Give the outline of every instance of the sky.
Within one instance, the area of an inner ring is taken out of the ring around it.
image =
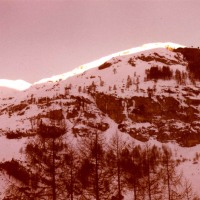
[[[191,46],[198,47],[200,39],[200,0],[0,0],[0,79],[22,79],[31,83],[38,81],[41,79],[68,72],[81,65],[113,53],[142,45],[147,43],[158,42],[172,42],[187,46]]]

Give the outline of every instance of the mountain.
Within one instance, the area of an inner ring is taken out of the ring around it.
[[[58,127],[62,124],[66,127],[67,134],[74,138],[83,137],[89,133],[91,129],[103,131],[108,138],[117,131],[123,135],[127,140],[142,144],[149,141],[150,143],[159,145],[166,144],[172,148],[177,159],[181,160],[180,168],[191,181],[196,191],[198,187],[199,167],[194,161],[196,154],[199,150],[200,146],[200,78],[198,75],[199,65],[199,49],[189,48],[179,45],[171,43],[152,43],[110,55],[79,67],[70,72],[52,77],[43,79],[31,85],[22,81],[18,82],[22,91],[18,91],[6,93],[2,93],[0,100],[0,129],[1,133],[0,142],[16,145],[6,153],[1,155],[1,159],[20,158],[19,150],[23,147],[28,139],[34,137],[37,133],[37,128],[41,121],[46,124],[53,124]],[[2,85],[0,81],[0,86],[6,87],[11,83]],[[191,170],[187,171],[188,166]]]
[[[0,87],[10,88],[12,89],[19,90],[21,90],[19,91],[24,90],[30,87],[31,85],[31,84],[23,80],[12,80],[4,79],[0,79]]]

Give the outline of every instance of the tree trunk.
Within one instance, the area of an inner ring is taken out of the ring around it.
[[[121,175],[120,164],[120,160],[119,156],[120,158],[119,151],[119,139],[117,135],[117,172],[118,186],[118,199],[120,200],[121,198]]]
[[[73,155],[70,156],[72,156],[71,159],[71,164],[70,169],[71,167],[70,172],[70,176],[71,182],[70,187],[71,185],[71,192],[70,190],[71,195],[70,193],[71,199],[72,200],[73,200],[73,191],[74,193],[73,188],[74,190],[73,186],[74,188],[73,179]],[[72,152],[72,154],[73,154],[73,153]]]
[[[134,200],[137,200],[137,187],[136,189],[137,185],[136,187],[137,183],[136,185],[136,180],[134,180],[133,185],[134,189],[133,187],[134,191]]]
[[[98,170],[99,165],[98,160],[98,152],[99,154],[98,149],[98,135],[96,132],[95,150],[95,188],[96,200],[100,200],[99,197],[99,176],[98,172],[99,168]]]
[[[146,153],[147,155],[146,154],[147,158],[147,168],[148,178],[147,176],[148,180],[148,192],[149,200],[151,200],[151,181],[150,166],[149,153],[149,149],[147,145]]]
[[[169,168],[169,164],[168,155],[166,159],[167,175],[167,180],[168,194],[168,200],[171,200],[171,194],[170,181],[170,175]]]
[[[53,152],[52,159],[52,188],[53,200],[56,200],[56,190],[55,175],[55,155],[56,157],[55,152],[55,140],[53,137],[52,141],[53,139],[53,143],[52,150],[53,151],[52,154]]]

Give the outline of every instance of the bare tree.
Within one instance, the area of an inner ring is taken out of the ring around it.
[[[123,198],[122,194],[123,190],[125,187],[124,173],[122,167],[122,155],[123,151],[127,146],[127,142],[124,141],[118,132],[116,132],[116,133],[111,139],[109,142],[109,146],[107,151],[108,159],[108,166],[110,167],[113,178],[114,176],[114,181],[112,181],[117,183],[116,190],[117,190],[116,199],[120,200],[121,199]],[[115,183],[111,184],[114,185],[114,184]]]
[[[66,193],[65,197],[66,196],[71,200],[72,200],[76,197],[81,195],[81,186],[79,181],[78,180],[78,174],[80,166],[80,161],[81,161],[76,149],[71,144],[67,143],[65,143],[64,148],[65,151],[63,153],[64,157],[63,162],[62,173],[62,177],[60,177],[60,182],[61,180],[65,189],[64,193]]]
[[[145,166],[143,167],[145,179],[145,183],[147,190],[147,195],[149,200],[156,199],[160,199],[162,196],[162,190],[160,182],[161,178],[161,170],[159,158],[160,155],[159,154],[158,148],[156,146],[152,146],[152,147],[147,143],[145,147],[144,153],[142,157],[144,158],[143,165]]]
[[[170,200],[174,200],[179,199],[181,194],[180,193],[178,187],[179,189],[181,185],[181,181],[182,175],[181,173],[177,173],[176,168],[176,164],[174,159],[173,158],[171,150],[166,146],[164,146],[162,147],[163,153],[162,157],[163,163],[163,167],[164,171],[163,175],[164,181],[166,185],[167,191],[167,199]]]
[[[95,198],[96,200],[109,199],[110,193],[109,181],[108,176],[106,164],[105,153],[105,149],[104,145],[105,145],[104,139],[101,132],[97,131],[92,132],[87,138],[83,139],[83,140],[80,145],[81,148],[82,164],[80,168],[79,175],[79,179],[82,184],[82,188],[84,191],[84,196],[87,197]]]
[[[63,187],[59,177],[60,177],[62,164],[62,156],[61,152],[63,151],[63,141],[61,137],[65,132],[65,129],[60,129],[55,127],[47,126],[41,123],[38,129],[38,134],[33,140],[28,143],[25,150],[26,160],[25,166],[29,176],[29,182],[18,187],[13,188],[9,188],[10,193],[9,196],[13,196],[14,199],[24,199],[20,196],[28,196],[28,199],[50,199],[55,200],[60,198],[63,194]]]
[[[142,186],[143,173],[142,156],[142,150],[140,146],[134,146],[136,147],[126,148],[124,149],[122,153],[122,168],[125,173],[125,175],[126,185],[128,189],[133,190],[134,194],[134,195],[133,199],[135,200],[144,199],[144,189]]]

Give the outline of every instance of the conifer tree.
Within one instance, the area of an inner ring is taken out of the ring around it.
[[[132,85],[132,81],[130,75],[128,75],[126,84],[126,88],[128,88]]]
[[[115,84],[113,87],[113,90],[117,90],[117,88]]]

